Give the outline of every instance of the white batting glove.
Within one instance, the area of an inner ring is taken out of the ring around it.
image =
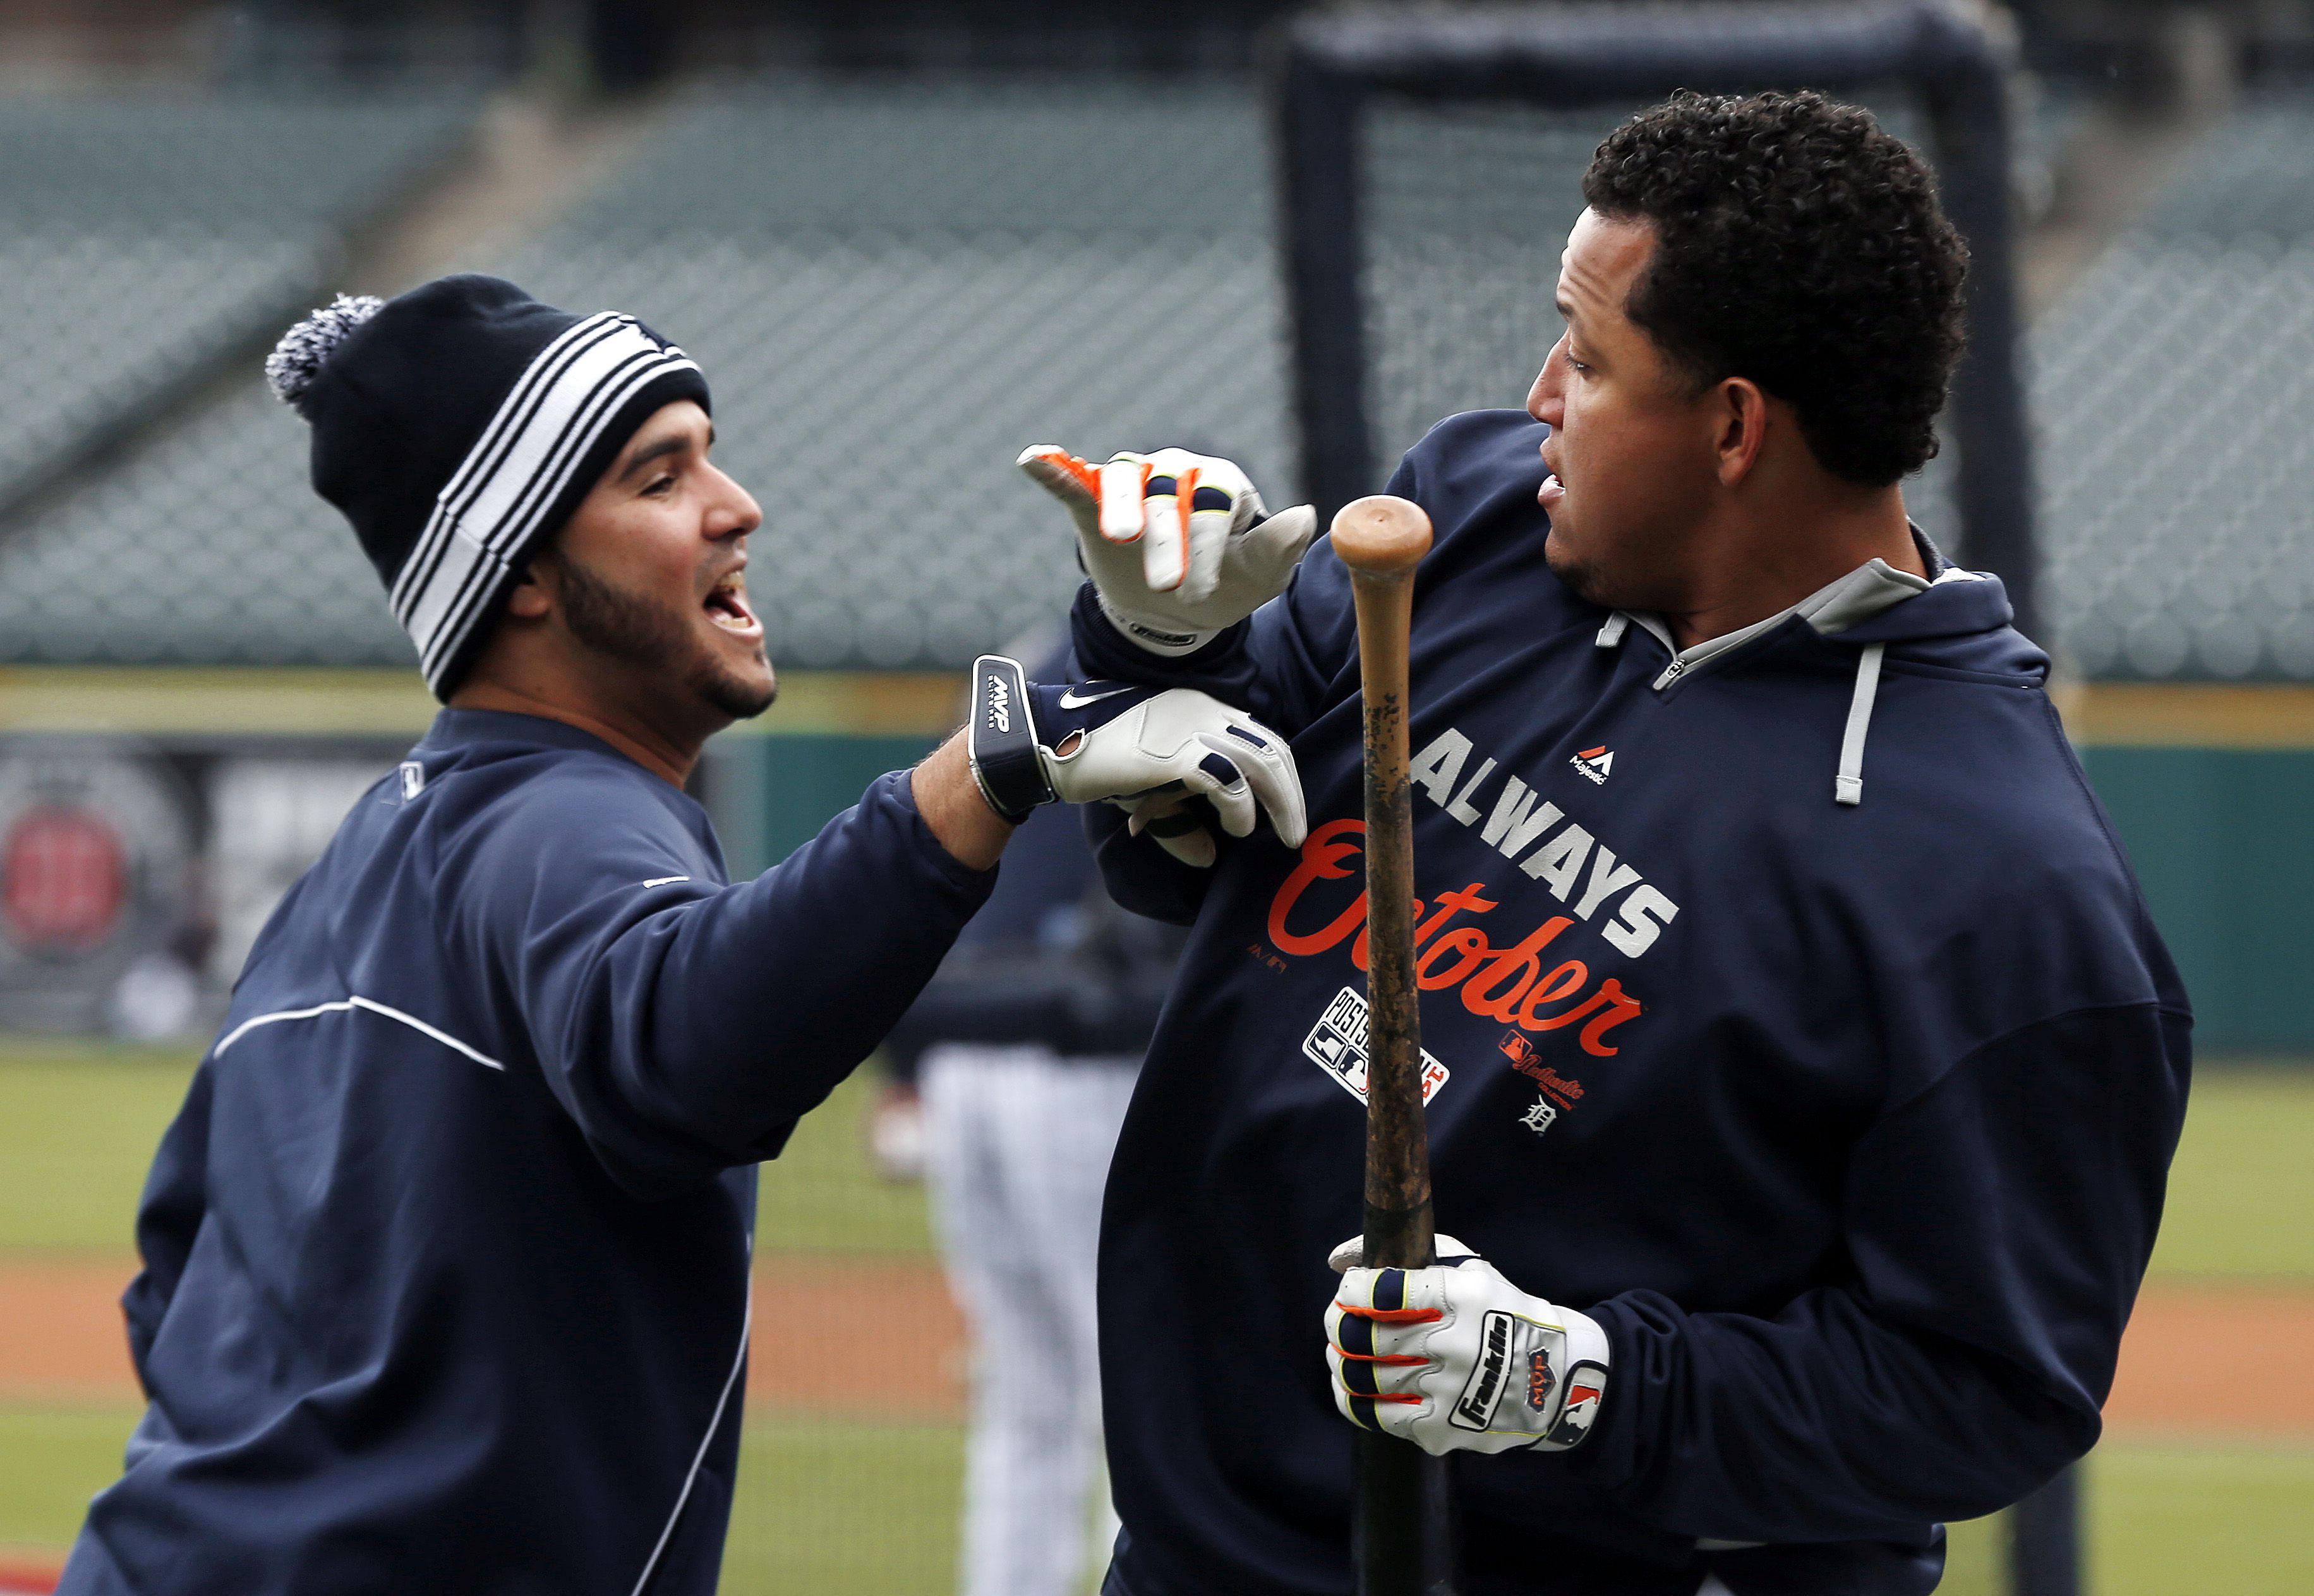
[[[1265,811],[1285,846],[1298,849],[1308,833],[1303,795],[1291,748],[1282,736],[1205,693],[1184,689],[1161,690],[1111,682],[1055,686],[1027,682],[1016,660],[984,655],[975,664],[967,752],[984,797],[999,815],[1016,821],[1042,802],[1111,802],[1132,815],[1135,834],[1145,828],[1175,856],[1192,865],[1210,867],[1216,854],[1212,836],[1183,805],[1189,798],[1210,804],[1229,835],[1248,837]]]
[[[1516,1450],[1563,1451],[1581,1443],[1594,1422],[1606,1384],[1611,1353],[1604,1331],[1591,1318],[1520,1291],[1461,1242],[1441,1233],[1435,1239],[1438,1265],[1416,1270],[1364,1268],[1362,1239],[1354,1238],[1334,1249],[1329,1265],[1346,1273],[1326,1320],[1335,1405],[1353,1424],[1401,1436],[1436,1456],[1455,1450],[1490,1453]]]
[[[1192,651],[1283,591],[1318,528],[1315,509],[1305,504],[1269,516],[1252,484],[1232,461],[1168,448],[1148,456],[1123,453],[1095,467],[1056,445],[1039,445],[1024,451],[1017,463],[1069,508],[1075,523],[1082,560],[1108,618],[1126,636],[1155,654],[1178,655]]]

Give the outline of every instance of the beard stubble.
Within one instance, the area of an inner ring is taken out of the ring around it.
[[[776,686],[761,687],[737,677],[701,645],[680,616],[600,578],[578,562],[563,557],[557,561],[560,600],[565,623],[579,643],[612,659],[671,677],[718,710],[736,719],[750,719],[764,711],[776,697]]]

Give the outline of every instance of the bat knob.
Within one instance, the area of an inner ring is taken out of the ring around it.
[[[1410,571],[1430,550],[1433,540],[1432,523],[1424,509],[1409,500],[1388,495],[1374,495],[1355,499],[1337,513],[1330,528],[1331,545],[1337,556],[1354,572],[1377,576],[1396,576]]]

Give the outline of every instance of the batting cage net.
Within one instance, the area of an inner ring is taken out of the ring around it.
[[[1972,245],[1968,352],[1940,427],[1944,452],[1903,488],[1912,517],[1966,564],[2001,574],[2028,632],[2036,622],[2030,464],[2011,253],[2013,53],[2009,40],[1948,5],[1907,0],[1888,4],[1471,6],[1438,11],[1378,10],[1308,16],[1281,36],[1271,63],[1271,92],[1284,185],[1294,401],[1302,443],[1303,485],[1323,514],[1382,486],[1397,458],[1440,419],[1470,409],[1519,407],[1560,329],[1551,287],[1592,153],[1612,128],[1678,87],[1720,93],[1812,88],[1867,107],[1935,165],[1947,209]],[[2010,1587],[2019,1596],[2071,1596],[2078,1583],[2075,1488],[2069,1475],[2011,1513]]]
[[[1973,242],[1971,354],[1942,426],[1946,452],[1905,489],[1914,517],[1943,545],[2005,577],[2023,612],[2030,608],[2030,496],[2009,264],[2008,57],[1995,40],[1940,5],[1470,7],[1445,13],[1380,12],[1308,19],[1283,40],[1272,81],[1285,184],[1295,403],[1306,487],[1324,511],[1381,485],[1397,457],[1440,418],[1466,410],[1519,405],[1559,331],[1550,288],[1591,155],[1609,130],[1673,89],[1816,88],[1863,104],[1937,163],[1947,204]]]

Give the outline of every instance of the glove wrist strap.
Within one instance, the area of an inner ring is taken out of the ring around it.
[[[973,669],[971,710],[967,723],[968,763],[984,798],[998,816],[1016,824],[1038,806],[1055,800],[1057,796],[1047,774],[1036,732],[1024,673],[1017,660],[986,654],[976,659]]]
[[[1218,634],[1214,631],[1170,630],[1127,616],[1117,610],[1095,585],[1095,597],[1102,613],[1120,634],[1144,649],[1165,657],[1178,657],[1195,652]]]

